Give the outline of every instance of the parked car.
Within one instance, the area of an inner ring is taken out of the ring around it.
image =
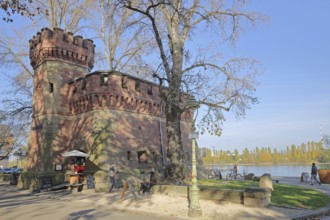
[[[12,168],[4,168],[3,170],[3,174],[11,174],[12,172]]]
[[[3,173],[4,174],[8,174],[17,173],[17,174],[22,172],[22,169],[16,166],[9,168],[4,168]]]

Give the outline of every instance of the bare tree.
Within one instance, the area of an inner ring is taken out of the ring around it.
[[[26,146],[32,111],[32,106],[31,102],[32,94],[32,79],[33,73],[29,65],[27,52],[25,49],[29,47],[26,42],[26,48],[23,47],[21,42],[16,39],[24,39],[24,32],[22,28],[20,31],[16,30],[13,33],[17,38],[10,36],[5,32],[3,32],[3,36],[0,41],[0,58],[3,69],[7,71],[3,73],[6,76],[10,86],[5,90],[6,96],[2,101],[4,107],[0,114],[0,141],[3,141],[0,148],[5,153],[3,159],[14,151],[17,150],[23,146]]]
[[[52,28],[63,28],[64,32],[79,33],[85,29],[90,27],[85,25],[89,23],[83,22],[88,16],[91,11],[91,7],[97,3],[93,0],[74,0],[70,1],[60,0],[45,0],[47,1],[39,0],[35,0],[35,3],[30,6],[34,6],[34,11],[42,10],[43,11],[48,11],[48,15],[44,17],[44,14],[41,14],[35,18],[36,22],[45,25]]]
[[[21,121],[19,117],[7,117],[5,113],[4,112],[0,112],[0,150],[2,153],[0,157],[0,160],[6,159],[13,151],[20,148],[26,144],[25,139],[25,138],[27,134],[26,126],[24,125],[24,121]]]
[[[207,131],[214,134],[220,135],[224,117],[223,112],[233,110],[239,115],[243,116],[247,108],[258,100],[252,95],[256,87],[255,75],[259,72],[253,60],[244,58],[237,58],[222,62],[211,54],[212,50],[205,47],[199,48],[195,46],[209,40],[207,33],[214,33],[221,37],[212,47],[220,48],[216,45],[221,44],[221,39],[227,39],[231,43],[235,42],[242,30],[249,25],[253,26],[260,17],[255,14],[244,11],[244,6],[248,4],[246,0],[236,0],[230,1],[214,0],[204,1],[196,0],[192,1],[172,0],[155,0],[143,1],[119,0],[122,6],[133,11],[138,15],[145,18],[140,22],[147,26],[158,48],[157,55],[160,64],[157,68],[153,68],[153,76],[159,79],[161,96],[165,103],[165,111],[167,123],[168,151],[170,178],[175,179],[183,178],[185,159],[181,141],[180,122],[181,115],[186,109],[180,99],[184,91],[196,96],[205,107],[205,112],[198,126],[203,132]],[[201,38],[200,32],[204,33],[204,39]]]
[[[19,1],[15,0],[0,0],[0,11],[2,11],[6,14],[5,15],[3,18],[4,21],[9,22],[13,22],[12,15],[17,14],[31,18],[35,17],[35,13],[33,13],[30,7],[32,3],[32,1],[24,0]],[[46,13],[47,15],[48,11],[41,11],[39,7],[37,10],[37,12],[38,14],[42,12]]]
[[[8,97],[3,100],[3,102],[5,105],[6,111],[9,115],[13,115],[19,113],[30,115],[32,106],[31,102],[32,92],[32,80],[33,72],[29,65],[28,52],[26,48],[28,48],[28,42],[27,40],[24,47],[24,42],[19,41],[16,39],[24,39],[24,34],[26,33],[22,27],[21,30],[14,30],[10,35],[3,31],[3,36],[0,40],[0,62],[3,68],[1,69],[3,70],[2,74],[5,75],[10,85],[6,92]]]
[[[102,43],[103,45],[103,51],[101,61],[105,61],[110,70],[115,70],[123,72],[132,72],[136,75],[140,75],[144,72],[140,65],[136,64],[141,62],[141,58],[140,55],[144,53],[146,48],[151,48],[145,45],[151,45],[153,39],[151,39],[141,33],[146,32],[145,27],[139,23],[140,18],[138,16],[134,16],[132,11],[122,7],[119,7],[117,0],[100,0],[94,11],[99,14],[101,19],[91,19],[93,29]]]

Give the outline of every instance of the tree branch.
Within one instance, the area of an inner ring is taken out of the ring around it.
[[[183,74],[192,70],[196,68],[204,67],[208,67],[206,66],[212,67],[219,70],[224,73],[227,77],[229,80],[231,77],[230,73],[227,72],[225,67],[219,67],[218,65],[211,63],[199,62],[201,63],[196,63],[187,68],[182,71],[183,73]]]
[[[157,8],[155,7],[166,4],[165,1],[160,1],[156,4],[153,4],[149,6],[146,10],[147,11],[143,11],[137,8],[133,7],[131,1],[123,1],[124,3],[124,7],[125,7],[133,11],[137,12],[146,16],[150,20],[157,44],[160,51],[160,56],[163,63],[164,68],[168,78],[169,80],[171,77],[170,72],[171,74],[171,72],[169,64],[166,58],[166,56],[163,44],[157,27],[155,18],[150,14],[150,10],[153,8]]]

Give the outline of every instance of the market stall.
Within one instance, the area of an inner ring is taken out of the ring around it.
[[[83,152],[76,150],[72,150],[74,151],[69,151],[64,153],[62,156],[65,157],[69,157],[70,161],[67,167],[66,176],[67,174],[69,182],[71,192],[73,188],[77,188],[79,192],[80,191],[81,191],[83,187],[83,183],[85,166],[85,161],[86,159],[89,155]]]

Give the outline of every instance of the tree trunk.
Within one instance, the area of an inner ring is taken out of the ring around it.
[[[168,169],[168,175],[169,180],[183,180],[184,176],[185,162],[183,149],[181,141],[180,118],[180,116],[177,111],[173,112],[167,112],[167,131],[168,143],[167,156],[169,160]]]
[[[181,181],[185,178],[184,174],[185,166],[185,157],[182,144],[180,123],[182,111],[179,106],[179,92],[170,91],[167,99],[167,103],[165,111],[166,111],[166,116],[167,134],[168,142],[167,155],[169,163],[167,169],[168,167],[168,181]]]

